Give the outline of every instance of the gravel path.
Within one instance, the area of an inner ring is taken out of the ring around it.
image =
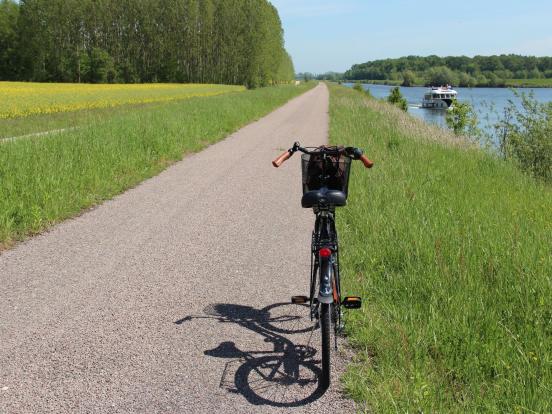
[[[310,233],[313,220],[311,211],[300,209],[300,163],[297,155],[277,171],[269,162],[298,137],[303,144],[321,144],[327,139],[328,91],[322,84],[264,118],[248,126],[219,143],[172,166],[158,176],[87,213],[0,254],[0,413],[204,413],[355,412],[351,401],[341,399],[337,377],[328,392],[321,396],[316,393],[316,375],[319,369],[319,331],[315,331],[311,341],[306,308],[288,303],[292,294],[307,294]],[[342,369],[344,356],[334,359],[338,371]],[[270,373],[277,372],[283,373],[271,380]]]

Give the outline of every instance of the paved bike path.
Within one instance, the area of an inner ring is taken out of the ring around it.
[[[298,137],[303,144],[321,144],[327,140],[328,118],[328,89],[321,84],[262,119],[247,126],[225,140],[179,162],[160,174],[97,208],[0,254],[0,413],[158,413],[354,412],[352,402],[341,399],[337,377],[328,393],[321,396],[316,393],[316,377],[318,366],[319,331],[315,331],[310,342],[306,308],[287,304],[292,294],[307,294],[310,234],[313,219],[311,211],[300,209],[300,156],[294,157],[277,170],[269,162]],[[336,358],[336,366],[343,366],[341,359]]]

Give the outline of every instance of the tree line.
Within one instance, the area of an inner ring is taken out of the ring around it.
[[[282,25],[276,8],[266,0],[20,0],[18,4],[12,0],[0,0],[0,80],[16,80],[50,82],[130,83],[177,82],[242,84],[248,87],[257,87],[292,80],[294,76],[293,62],[284,47]]]
[[[450,84],[462,86],[499,86],[509,79],[535,79],[552,78],[552,57],[539,57],[508,54],[510,55],[476,56],[472,58],[465,56],[455,56],[441,57],[433,55],[425,57],[415,56],[410,56],[393,59],[376,60],[354,65],[343,74],[328,73],[318,76],[324,78],[342,80],[378,80],[401,81],[406,86],[414,84]]]

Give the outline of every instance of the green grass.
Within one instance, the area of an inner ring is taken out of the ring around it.
[[[166,105],[166,103],[150,103],[148,104],[138,104],[118,106],[113,108],[88,109],[84,110],[40,115],[32,115],[24,117],[5,119],[0,119],[0,143],[2,138],[9,138],[45,132],[55,130],[80,127],[85,125],[103,123],[114,118],[137,111],[149,111],[154,108]]]
[[[345,293],[364,296],[363,311],[348,313],[347,333],[358,354],[344,378],[346,389],[355,399],[366,403],[370,412],[467,413],[484,412],[525,413],[552,412],[552,190],[517,170],[513,165],[455,139],[450,133],[424,124],[395,108],[343,87],[331,86],[330,135],[332,142],[363,147],[376,164],[372,171],[354,165],[349,190],[349,206],[338,211],[338,223],[341,241]]]
[[[507,79],[505,82],[507,87],[537,87],[537,88],[541,87],[552,88],[552,78],[547,78],[545,79]]]
[[[309,85],[272,87],[211,97],[192,98],[182,101],[128,108],[119,108],[108,115],[102,112],[84,114],[79,120],[80,128],[61,133],[0,143],[0,245],[7,246],[32,234],[39,232],[60,221],[116,195],[159,172],[188,153],[197,151],[221,139],[241,127],[265,115],[287,101],[312,87],[314,83]],[[31,130],[38,130],[50,121],[43,116],[38,118],[27,118],[28,122],[37,124]],[[62,121],[69,119],[53,114],[55,127],[65,127]]]

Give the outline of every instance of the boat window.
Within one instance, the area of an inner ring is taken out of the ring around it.
[[[439,96],[438,94],[433,94],[433,98],[437,99]]]

